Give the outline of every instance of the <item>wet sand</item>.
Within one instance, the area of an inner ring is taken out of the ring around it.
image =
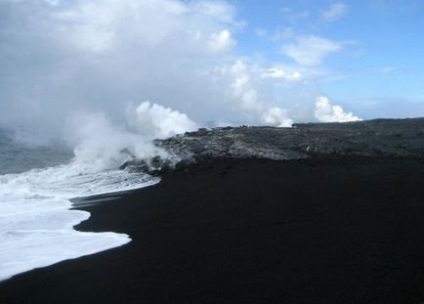
[[[129,234],[133,241],[125,246],[19,275],[0,284],[0,303],[246,303],[407,303],[416,304],[424,302],[424,161],[399,159],[327,159],[304,161],[277,162],[261,160],[239,160],[227,159],[198,164],[188,169],[166,173],[158,185],[124,194],[110,196],[100,204],[80,207],[92,213],[92,218],[78,226],[78,230],[95,231],[115,231]]]

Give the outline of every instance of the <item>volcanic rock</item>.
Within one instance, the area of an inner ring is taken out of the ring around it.
[[[424,158],[424,118],[415,118],[413,119],[381,119],[365,121],[342,123],[318,123],[296,124],[289,128],[254,126],[229,127],[209,129],[202,129],[163,140],[156,140],[155,144],[165,150],[176,159],[180,160],[179,166],[199,160],[204,160],[218,158],[262,158],[276,160],[292,160],[316,157],[347,157],[351,156],[364,157],[397,157]],[[156,158],[153,166],[150,171],[159,171],[166,170],[172,167],[173,162]],[[144,160],[144,169],[148,166]]]

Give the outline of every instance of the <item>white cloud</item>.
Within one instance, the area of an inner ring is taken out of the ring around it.
[[[232,112],[223,95],[222,89],[225,80],[213,73],[216,68],[234,60],[233,49],[236,43],[230,32],[240,28],[234,8],[222,1],[138,0],[98,0],[50,1],[51,5],[42,0],[16,2],[0,2],[0,12],[11,12],[0,16],[0,94],[2,98],[0,105],[0,127],[20,125],[29,129],[60,130],[60,126],[71,112],[95,112],[100,111],[113,120],[123,120],[125,109],[129,102],[152,101],[188,114],[195,120],[201,122],[216,119],[220,114]],[[221,119],[231,120],[228,116]]]
[[[111,121],[124,124],[125,110],[128,104],[148,100],[176,110],[181,114],[185,113],[200,125],[206,122],[223,121],[235,123],[270,124],[280,126],[290,125],[293,117],[302,121],[313,119],[313,98],[317,95],[316,88],[306,84],[305,79],[318,78],[314,65],[320,64],[326,56],[341,49],[338,43],[315,36],[296,36],[295,31],[289,27],[282,31],[279,38],[291,43],[283,46],[283,51],[304,67],[286,65],[276,62],[271,65],[259,56],[240,58],[237,54],[237,42],[233,35],[244,26],[238,19],[235,8],[224,1],[201,0],[197,1],[167,0],[62,0],[0,1],[0,12],[8,10],[9,14],[2,14],[0,21],[0,93],[0,126],[22,126],[32,130],[59,131],[70,113],[86,113],[101,112]],[[268,31],[267,37],[272,40],[272,33]],[[308,13],[304,12],[299,15],[307,18]],[[155,112],[152,105],[147,112]]]
[[[286,111],[280,107],[270,106],[264,103],[260,94],[256,89],[252,78],[253,74],[259,74],[259,73],[250,69],[248,65],[241,61],[237,61],[234,65],[224,72],[229,74],[232,79],[232,82],[229,89],[229,97],[233,102],[237,110],[241,111],[249,115],[253,116],[254,119],[259,120],[259,123],[269,125],[281,127],[287,127],[291,126],[293,122],[289,117]]]
[[[293,59],[299,64],[303,66],[315,66],[319,65],[323,62],[324,58],[331,54],[342,50],[342,45],[334,41],[313,35],[307,36],[300,36],[295,39],[295,43],[284,44],[282,48],[282,52],[287,56]]]
[[[177,2],[181,3],[188,2],[193,2],[189,5],[198,15],[198,22],[205,21],[209,23],[208,19],[212,19],[222,24],[228,24],[239,28],[243,27],[244,23],[234,18],[236,12],[234,7],[224,1],[214,1],[210,0],[196,1],[179,1],[173,0],[173,2]]]
[[[300,20],[304,20],[310,17],[310,12],[307,10],[299,11],[297,12],[292,9],[287,7],[283,7],[280,11],[283,15],[289,22],[294,23],[298,22]]]
[[[274,36],[273,39],[276,41],[289,39],[294,37],[295,36],[295,32],[292,27],[287,27],[282,30],[277,32]]]
[[[342,2],[338,2],[330,5],[330,6],[327,10],[322,12],[321,15],[322,19],[329,22],[335,21],[339,19],[345,15],[348,11],[348,5]]]
[[[259,95],[254,86],[252,82],[250,74],[249,74],[247,65],[243,61],[238,61],[229,68],[229,73],[233,79],[230,88],[229,95],[230,99],[234,102],[237,108],[244,112],[248,113],[252,113],[256,114],[262,111],[263,106],[260,100]]]
[[[51,5],[55,6],[60,4],[62,1],[63,0],[43,0],[46,2]]]
[[[134,44],[141,44],[147,47],[156,47],[166,40],[172,35],[179,34],[181,39],[187,39],[186,34],[182,28],[182,18],[187,18],[189,24],[194,9],[179,2],[170,0],[138,1],[123,0],[119,1],[107,0],[96,1],[92,0],[78,1],[73,5],[64,5],[56,11],[49,12],[50,17],[56,21],[54,25],[59,31],[55,34],[60,35],[69,43],[69,47],[79,47],[83,52],[91,51],[98,53],[112,50],[118,48],[124,43],[128,43],[127,39],[133,39]],[[157,5],[161,5],[160,10]]]
[[[265,110],[262,114],[262,119],[265,124],[268,125],[280,127],[291,127],[293,123],[293,122],[288,116],[287,112],[284,110],[278,107],[272,107],[270,108]]]
[[[210,51],[215,52],[226,52],[230,50],[236,46],[236,42],[232,37],[231,33],[227,30],[223,30],[219,32],[210,34],[210,38],[208,44]]]
[[[298,81],[303,79],[304,77],[300,72],[296,71],[287,71],[281,68],[277,67],[273,67],[266,70],[261,73],[261,78],[266,79],[278,79],[292,81]]]
[[[136,129],[137,133],[147,136],[151,136],[153,139],[158,138],[166,138],[189,131],[194,131],[199,127],[193,121],[189,119],[187,115],[163,106],[145,101],[135,108],[129,107],[127,110],[127,117],[132,127]]]
[[[327,97],[323,96],[316,97],[315,110],[315,118],[320,122],[343,122],[358,121],[363,120],[350,112],[345,112],[341,106],[337,105],[333,105]]]

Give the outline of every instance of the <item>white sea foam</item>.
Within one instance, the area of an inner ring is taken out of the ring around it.
[[[143,159],[147,161],[155,157],[167,158],[171,162],[178,161],[178,158],[155,146],[151,139],[163,138],[194,129],[198,126],[183,113],[155,104],[144,102],[139,106],[127,111],[128,125],[112,123],[106,116],[100,113],[88,115],[78,113],[69,118],[67,138],[74,147],[74,158],[69,164],[41,169],[34,169],[23,173],[0,175],[0,281],[22,272],[120,246],[130,241],[129,235],[110,232],[99,233],[79,232],[72,228],[89,217],[90,213],[72,209],[71,199],[135,189],[155,184],[160,179],[141,173],[131,172],[117,169],[121,164],[133,159]],[[4,148],[12,147],[14,142],[2,142],[0,146]],[[9,159],[17,156],[13,153],[6,153]],[[45,155],[45,159],[50,159],[49,155]]]
[[[45,169],[35,169],[24,173],[0,175],[0,200],[1,204],[0,221],[0,281],[7,279],[17,274],[37,268],[48,266],[64,260],[76,258],[119,246],[127,243],[131,240],[128,235],[110,232],[96,233],[75,231],[72,227],[89,218],[90,213],[78,210],[72,210],[71,198],[95,195],[135,189],[155,184],[160,180],[141,173],[132,173],[120,170],[95,172],[75,161],[69,164]]]

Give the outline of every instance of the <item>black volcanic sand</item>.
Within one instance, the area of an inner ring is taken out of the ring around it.
[[[0,303],[228,303],[407,303],[416,304],[424,302],[424,161],[408,160],[337,159],[327,160],[278,162],[253,160],[223,160],[200,164],[188,169],[165,174],[161,184],[123,195],[119,198],[84,208],[92,213],[92,218],[78,226],[80,230],[126,232],[134,239],[126,246],[19,275],[0,284]]]

